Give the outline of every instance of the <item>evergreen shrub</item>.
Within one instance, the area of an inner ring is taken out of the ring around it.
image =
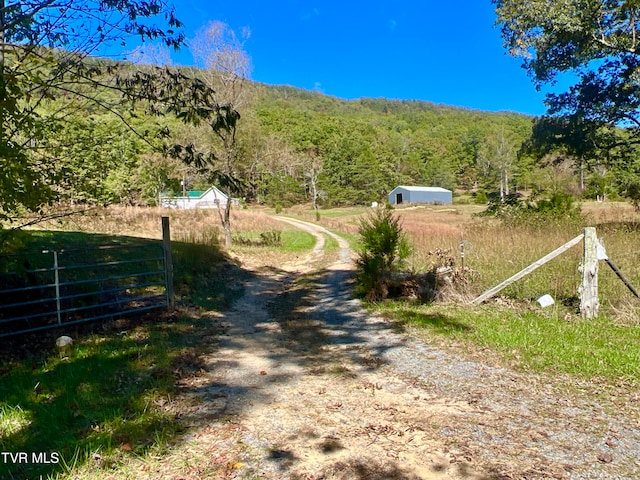
[[[389,208],[378,208],[360,222],[359,232],[361,247],[356,262],[358,269],[357,283],[359,291],[369,299],[375,299],[386,298],[387,287],[391,279],[392,274],[399,271],[405,267],[405,262],[411,253],[411,247],[405,234],[402,230],[399,220]]]
[[[555,192],[548,199],[530,200],[523,200],[516,194],[505,196],[502,200],[498,197],[490,198],[487,209],[483,215],[495,216],[512,225],[517,225],[533,227],[548,227],[550,223],[573,224],[581,224],[584,220],[581,214],[579,205],[572,196],[561,192]]]

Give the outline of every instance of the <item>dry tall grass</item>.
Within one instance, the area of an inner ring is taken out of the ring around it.
[[[162,216],[168,216],[170,220],[172,239],[178,241],[185,241],[190,243],[217,244],[221,235],[221,223],[217,210],[211,209],[180,210],[174,209],[128,207],[111,206],[107,208],[97,208],[85,213],[62,218],[39,224],[37,228],[72,230],[118,235],[126,235],[158,239],[162,237],[161,220]],[[283,229],[283,224],[260,211],[238,210],[232,210],[231,217],[232,227],[235,232],[257,232],[273,229]]]
[[[222,249],[223,230],[218,212],[214,209],[202,209],[186,210],[111,206],[107,208],[97,208],[80,215],[75,215],[39,224],[34,228],[43,229],[87,232],[157,239],[162,237],[161,220],[162,216],[169,216],[172,241],[213,247],[212,251],[223,252],[240,264],[253,267],[262,266],[278,267],[288,262],[296,262],[302,255],[294,246],[291,250],[251,246],[243,246],[238,243],[229,250]],[[283,237],[295,243],[295,234],[309,235],[273,218],[263,209],[242,210],[238,209],[231,211],[232,236],[259,239],[261,233],[275,230],[283,233]],[[187,263],[197,262],[197,258],[182,258]],[[199,255],[203,252],[197,250],[194,255]],[[183,250],[183,255],[187,254],[189,250]]]
[[[631,206],[621,203],[592,203],[583,205],[584,224],[556,224],[552,222],[534,227],[508,226],[492,218],[475,216],[478,206],[467,205],[442,207],[422,206],[396,210],[404,229],[415,249],[411,265],[418,271],[429,268],[434,257],[428,253],[441,249],[449,249],[460,267],[462,260],[457,246],[464,240],[466,246],[464,264],[475,272],[466,292],[477,295],[506,279],[581,233],[584,226],[595,226],[609,256],[636,287],[640,290],[640,216]],[[581,243],[501,292],[508,297],[533,300],[547,293],[571,308],[577,305],[581,275],[578,269],[582,258],[582,248]],[[634,297],[604,262],[600,262],[599,282],[600,298],[603,311],[617,317],[626,317],[626,323],[639,321],[631,305],[640,305],[640,301]],[[358,216],[337,216],[321,221],[352,233],[357,232]]]
[[[640,289],[640,216],[630,205],[622,203],[591,203],[583,205],[584,225],[556,224],[541,225],[535,228],[506,226],[492,218],[474,216],[481,208],[475,205],[445,206],[422,206],[397,209],[403,227],[415,248],[411,266],[418,271],[429,268],[433,257],[428,254],[438,249],[449,249],[460,267],[462,260],[457,247],[464,239],[466,246],[464,264],[475,272],[471,283],[467,287],[469,295],[477,295],[514,274],[579,234],[584,226],[595,226],[610,257],[636,288]],[[220,221],[216,210],[176,210],[141,208],[110,207],[103,209],[97,209],[85,214],[49,222],[46,228],[161,238],[160,218],[164,215],[169,216],[174,240],[192,243],[215,244],[221,233]],[[581,276],[578,270],[582,254],[580,244],[504,291],[504,295],[516,298],[534,299],[546,293],[567,304],[576,303]],[[636,300],[605,263],[601,261],[599,282],[601,303],[604,310],[637,322]],[[272,218],[266,210],[236,210],[231,212],[234,232],[240,234],[287,229],[283,224]],[[366,209],[322,212],[321,225],[355,235],[358,231],[359,221]],[[313,214],[303,210],[291,212],[313,222]],[[241,253],[251,255],[251,251]]]

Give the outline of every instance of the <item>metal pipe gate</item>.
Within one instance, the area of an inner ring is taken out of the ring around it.
[[[162,243],[139,245],[106,245],[81,249],[46,250],[27,254],[0,255],[0,337],[36,331],[169,306],[172,302],[172,268],[169,264],[171,258]]]

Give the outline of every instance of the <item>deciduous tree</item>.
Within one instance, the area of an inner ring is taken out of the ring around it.
[[[523,63],[538,88],[545,84],[554,84],[560,75],[567,74],[576,81],[564,92],[547,95],[546,102],[549,115],[563,118],[560,122],[545,119],[538,127],[538,133],[548,134],[550,125],[557,133],[560,126],[561,133],[553,139],[555,143],[565,142],[576,155],[580,165],[604,151],[604,157],[597,161],[627,162],[631,159],[637,159],[640,141],[640,3],[636,0],[569,0],[560,2],[555,0],[493,0],[506,47],[510,54],[523,58]],[[630,188],[627,193],[632,194],[638,189]],[[640,171],[638,165],[633,165],[633,171]],[[632,183],[640,184],[640,177]]]
[[[56,198],[55,184],[57,159],[49,145],[50,127],[75,112],[92,108],[110,111],[118,115],[120,122],[127,122],[115,107],[119,102],[103,93],[106,91],[116,92],[120,90],[118,83],[112,80],[119,66],[114,63],[89,57],[108,53],[103,49],[116,44],[120,49],[130,38],[161,41],[166,45],[177,48],[185,40],[172,8],[162,0],[0,0],[0,218],[9,218],[21,207],[35,212],[44,204]],[[43,108],[53,100],[56,104],[55,108]]]
[[[224,208],[218,209],[225,234],[225,244],[229,247],[232,243],[230,210],[232,196],[241,192],[243,183],[237,171],[238,154],[237,135],[240,112],[247,101],[247,82],[250,71],[250,60],[243,47],[244,41],[248,38],[249,32],[244,31],[242,36],[238,36],[229,26],[222,22],[217,21],[210,23],[197,32],[196,36],[189,41],[189,47],[196,63],[204,70],[203,77],[205,84],[216,91],[216,99],[219,105],[219,112],[210,124],[214,139],[213,147],[199,164],[216,179],[229,199]]]
[[[510,195],[510,188],[515,167],[516,155],[516,144],[514,140],[507,135],[504,129],[500,129],[491,136],[486,138],[480,150],[479,158],[486,181],[495,182],[494,185],[498,188],[500,201],[503,202],[506,196]]]
[[[576,83],[565,93],[549,95],[547,100],[551,113],[579,114],[581,118],[595,120],[617,125],[624,124],[640,130],[640,2],[625,0],[572,0],[560,2],[553,0],[494,0],[499,23],[506,46],[511,54],[522,57],[524,67],[528,70],[537,86],[554,82],[561,73],[570,72],[578,77]]]

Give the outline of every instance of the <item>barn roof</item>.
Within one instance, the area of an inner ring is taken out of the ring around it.
[[[451,192],[451,191],[440,187],[436,187],[416,186],[399,186],[395,188],[401,188],[405,189],[409,191],[430,192]]]

